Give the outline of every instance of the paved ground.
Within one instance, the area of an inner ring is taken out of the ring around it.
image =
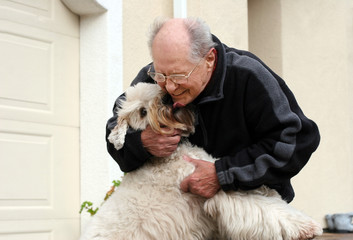
[[[334,234],[330,233],[324,233],[322,236],[314,238],[316,239],[314,240],[353,240],[353,233],[348,234],[338,233]]]

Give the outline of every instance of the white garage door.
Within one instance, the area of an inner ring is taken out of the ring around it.
[[[77,239],[79,234],[79,73],[79,18],[68,10],[59,0],[0,0],[0,240],[42,240],[46,239],[65,240]]]

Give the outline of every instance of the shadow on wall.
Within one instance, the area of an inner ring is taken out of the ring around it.
[[[282,17],[281,8],[281,1],[279,0],[268,1],[264,0],[248,0],[248,7],[249,51],[255,54],[261,59],[273,70],[279,75],[282,76],[282,42],[281,21]]]

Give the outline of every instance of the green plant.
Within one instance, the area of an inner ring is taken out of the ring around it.
[[[84,209],[89,213],[90,213],[91,216],[95,215],[96,213],[99,209],[98,207],[95,209],[94,210],[92,206],[93,204],[94,203],[87,201],[86,201],[82,203],[81,206],[79,213],[81,214]]]
[[[99,209],[97,206],[94,210],[93,203],[89,201],[84,201],[81,205],[81,207],[79,213],[81,214],[84,210],[90,214],[92,216],[94,216],[97,212]],[[111,186],[110,190],[107,192],[104,198],[104,200],[101,204],[101,205],[114,193],[116,189],[121,183],[121,181],[119,180],[115,180],[111,183],[113,183],[113,186]]]

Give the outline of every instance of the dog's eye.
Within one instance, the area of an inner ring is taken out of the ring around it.
[[[147,114],[147,110],[144,108],[140,108],[139,113],[140,113],[140,117],[142,118],[146,116]]]

